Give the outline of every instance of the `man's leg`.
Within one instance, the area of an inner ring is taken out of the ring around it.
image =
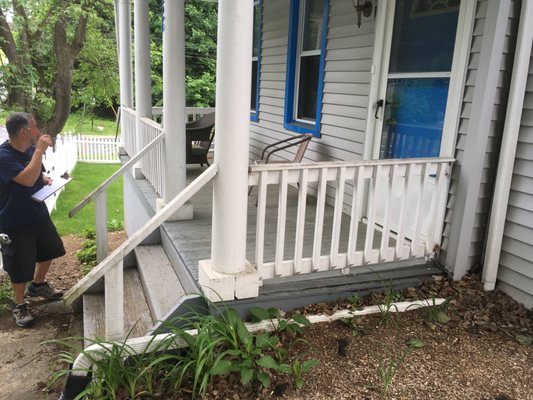
[[[26,328],[32,325],[34,320],[29,308],[24,299],[26,283],[12,283],[14,294],[14,300],[15,304],[13,308],[12,312],[15,322],[19,327]]]
[[[62,291],[54,288],[48,284],[45,280],[46,275],[51,265],[52,260],[47,260],[45,261],[36,262],[36,265],[33,282],[26,288],[26,295],[33,297],[43,297],[49,299],[60,299],[64,293]]]
[[[51,265],[52,261],[53,260],[46,260],[48,261],[37,262],[33,281],[34,283],[39,284],[43,283],[45,280],[46,275]]]
[[[24,303],[24,296],[26,285],[26,283],[12,283],[12,285],[14,293],[14,299],[15,305],[18,305]]]

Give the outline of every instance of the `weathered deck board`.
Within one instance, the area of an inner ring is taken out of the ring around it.
[[[152,316],[150,312],[145,294],[143,290],[138,271],[133,268],[127,268],[124,272],[124,330],[125,334],[129,334],[129,337],[133,337],[144,336],[149,329],[153,326]]]
[[[153,324],[150,311],[145,297],[137,270],[132,268],[126,268],[124,272],[124,332],[132,337],[144,336]],[[84,294],[83,299],[84,331],[84,338],[93,340],[97,338],[103,339],[105,335],[105,302],[103,294]],[[85,340],[84,346],[91,344],[90,340]]]
[[[152,315],[155,321],[161,320],[178,301],[181,296],[185,294],[181,284],[173,269],[169,260],[161,245],[147,245],[140,246],[135,249],[138,265],[137,266]]]
[[[86,347],[92,343],[89,339],[93,340],[96,339],[103,339],[105,335],[105,307],[103,294],[85,294],[83,297],[83,320],[84,324],[83,329],[84,343],[84,347]]]

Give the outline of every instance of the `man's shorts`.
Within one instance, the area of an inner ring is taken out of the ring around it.
[[[66,253],[61,239],[57,231],[50,218],[48,217],[32,225],[17,229],[8,229],[1,232],[7,234],[11,240],[11,244],[1,244],[4,270],[9,274],[12,283],[24,283],[33,280],[34,276],[36,262],[41,262],[51,260],[62,256]]]

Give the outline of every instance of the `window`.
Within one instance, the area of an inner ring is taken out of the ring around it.
[[[261,33],[262,11],[262,0],[255,0],[254,5],[253,39],[252,68],[251,96],[250,119],[256,122],[258,121],[259,105],[259,90],[260,68]]]
[[[291,0],[288,55],[287,64],[286,90],[285,103],[285,129],[301,133],[311,133],[319,137],[323,80],[328,8],[329,0]]]

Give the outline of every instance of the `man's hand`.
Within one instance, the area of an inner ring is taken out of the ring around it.
[[[44,175],[43,174],[43,179],[44,185],[51,185],[53,183],[53,179],[51,177]]]
[[[36,152],[39,151],[43,154],[44,154],[48,147],[53,145],[53,140],[51,136],[46,134],[45,134],[41,136],[40,137],[36,145]]]

